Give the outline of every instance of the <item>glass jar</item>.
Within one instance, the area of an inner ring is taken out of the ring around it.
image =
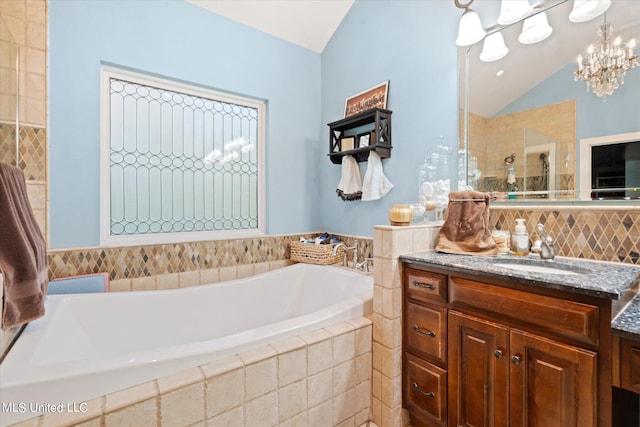
[[[444,211],[448,204],[448,195],[450,191],[450,180],[451,148],[444,145],[444,137],[440,136],[433,147],[429,149],[428,154],[423,163],[418,169],[419,191],[419,199],[425,202],[425,207],[428,212],[435,209],[435,220],[440,220],[444,219]],[[432,215],[428,214],[428,221],[431,221]]]

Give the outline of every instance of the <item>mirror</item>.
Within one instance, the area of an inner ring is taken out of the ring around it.
[[[598,28],[606,21],[612,24],[614,36],[621,36],[624,43],[633,38],[640,44],[640,2],[629,0],[613,1],[607,13],[584,23],[571,23],[569,17],[574,1],[550,0],[543,3],[552,33],[547,39],[535,44],[525,45],[516,41],[524,24],[516,23],[501,30],[509,51],[505,58],[492,62],[483,62],[479,59],[483,42],[459,50],[460,101],[461,119],[460,128],[461,154],[467,154],[466,171],[467,183],[478,190],[505,192],[518,201],[531,199],[564,200],[592,200],[590,172],[591,139],[609,139],[611,144],[640,140],[640,119],[637,108],[637,100],[640,95],[640,67],[628,70],[623,83],[610,96],[600,97],[588,90],[585,81],[574,81],[574,72],[577,68],[576,58],[598,40]],[[472,7],[480,16],[486,29],[498,20],[500,0],[476,1]]]

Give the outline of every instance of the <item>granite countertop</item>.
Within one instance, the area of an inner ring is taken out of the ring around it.
[[[612,333],[620,336],[637,340],[640,340],[640,294],[638,294],[614,319],[612,322]]]
[[[633,298],[615,318],[612,324],[612,333],[627,336],[634,339],[640,339],[640,294],[636,295],[640,273],[640,267],[624,264],[558,257],[553,260],[541,260],[537,254],[521,257],[511,255],[487,256],[458,255],[427,251],[400,256],[402,261],[426,264],[452,271],[471,273],[480,277],[499,279],[507,278],[516,283],[548,289],[553,289],[614,300],[627,300]],[[517,270],[521,265],[532,266],[540,271]],[[557,270],[578,274],[556,274]]]

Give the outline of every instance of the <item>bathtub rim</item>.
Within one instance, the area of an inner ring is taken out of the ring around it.
[[[233,347],[233,351],[226,353],[218,354],[214,357],[206,356],[206,360],[201,360],[196,363],[191,363],[178,369],[173,368],[168,372],[163,372],[142,380],[137,380],[134,384],[130,384],[125,387],[120,387],[102,392],[90,394],[89,397],[80,399],[85,401],[112,393],[177,372],[206,364],[210,362],[234,355],[284,339],[300,335],[311,331],[324,329],[334,324],[369,315],[373,312],[373,278],[371,274],[364,274],[336,266],[322,266],[298,267],[302,264],[294,264],[283,268],[287,269],[306,268],[326,268],[339,270],[341,275],[362,279],[370,276],[370,291],[364,292],[332,305],[322,310],[317,311],[310,314],[278,322],[266,327],[273,329],[283,324],[297,322],[302,318],[315,317],[317,313],[325,311],[332,311],[336,306],[347,307],[351,305],[357,305],[356,311],[352,308],[346,318],[334,319],[332,318],[325,323],[318,322],[318,320],[309,323],[308,327],[297,327],[293,331],[287,330],[279,334],[266,337],[262,340],[254,341],[240,347]],[[62,378],[69,378],[65,375],[46,378],[44,382],[40,377],[37,381],[12,382],[12,378],[2,380],[2,386],[0,390],[12,387],[17,387],[18,398],[11,396],[7,401],[19,402],[21,389],[27,390],[37,384],[54,384]],[[271,271],[248,277],[234,279],[229,281],[213,283],[201,286],[218,286],[231,285],[237,282],[244,281],[275,273],[282,269],[271,270]],[[98,373],[89,369],[78,369],[74,378],[79,377],[88,373],[92,374],[109,375],[114,371],[110,365]],[[191,292],[198,289],[198,285],[194,287],[153,291],[131,291],[134,293],[147,295],[151,292]],[[82,295],[68,295],[52,296],[52,304],[60,304],[68,298],[75,297],[100,297],[96,294],[84,294]],[[46,317],[32,322],[36,327],[45,322]],[[143,364],[139,365],[153,371],[156,367]],[[29,328],[22,332],[28,334],[23,337],[29,337]],[[39,414],[28,414],[29,418]],[[33,330],[34,340],[37,330]],[[141,367],[133,365],[137,370]],[[178,350],[183,346],[179,346],[175,349]],[[71,361],[70,365],[78,361]],[[131,369],[132,364],[126,368]],[[33,345],[38,345],[36,340]],[[1,421],[0,425],[5,425]],[[6,400],[3,396],[2,401]]]

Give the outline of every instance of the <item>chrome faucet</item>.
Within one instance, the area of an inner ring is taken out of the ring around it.
[[[341,242],[334,246],[332,252],[332,256],[336,256],[339,248],[342,247],[345,249],[343,260],[343,266],[348,267],[347,255],[347,251],[353,251],[353,270],[357,269],[358,259],[358,244],[357,239],[352,247],[348,247],[345,243]]]
[[[357,270],[360,270],[364,272],[369,272],[369,265],[374,263],[373,262],[373,258],[365,258],[362,262],[358,263],[356,263],[354,268]]]
[[[534,251],[539,253],[541,259],[548,260],[553,260],[555,256],[555,252],[553,244],[553,240],[545,230],[543,224],[539,223],[536,227],[536,229],[541,238],[538,246],[538,240],[534,246]]]

